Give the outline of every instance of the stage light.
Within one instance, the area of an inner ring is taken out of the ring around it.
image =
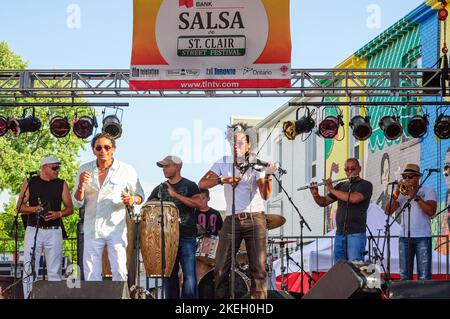
[[[302,117],[298,120],[298,114],[299,108],[297,111],[297,121],[292,120],[283,122],[283,131],[285,136],[290,140],[294,140],[297,135],[311,132],[315,125],[315,122],[311,115],[310,109],[306,109],[307,113]]]
[[[434,127],[434,131],[436,136],[440,139],[448,139],[450,136],[450,116],[442,114],[440,114],[436,120]]]
[[[107,115],[103,120],[103,125],[102,132],[109,134],[109,135],[115,139],[121,138],[120,137],[122,133],[122,126],[119,119],[116,115]]]
[[[423,136],[427,133],[428,120],[428,116],[426,115],[420,116],[422,115],[416,115],[411,118],[411,119],[408,124],[407,129],[409,134],[414,138],[419,138]]]
[[[335,137],[338,134],[339,126],[344,126],[341,115],[340,115],[336,117],[334,116],[328,116],[319,124],[318,129],[318,134],[322,137],[327,139],[331,139]]]
[[[39,130],[40,129],[42,124],[40,119],[34,116],[30,115],[30,116],[20,119],[10,119],[8,125],[11,134],[13,138],[17,138],[21,133],[31,132],[35,132]]]
[[[368,139],[372,134],[372,127],[371,127],[369,118],[358,115],[352,118],[349,124],[349,125],[352,129],[354,138],[360,141],[364,141]]]
[[[399,122],[397,118],[393,116],[386,116],[381,119],[379,123],[379,127],[383,130],[385,137],[389,140],[395,140],[400,137],[403,132],[403,129]]]
[[[8,130],[8,120],[5,118],[1,116],[0,117],[0,137],[6,134]]]
[[[57,138],[62,138],[66,136],[70,133],[70,124],[67,118],[67,117],[56,116],[51,119],[50,124],[50,131],[53,136]]]
[[[78,119],[77,118],[74,120],[73,127],[73,131],[75,135],[79,138],[85,139],[92,135],[94,127],[95,125],[96,127],[96,122],[95,117],[83,116]]]

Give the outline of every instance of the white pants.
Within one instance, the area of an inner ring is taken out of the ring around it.
[[[95,239],[84,237],[84,244],[83,260],[84,272],[85,281],[102,281],[102,258],[104,247],[106,246],[108,250],[108,256],[111,267],[112,277],[112,281],[127,281],[127,259],[126,250],[127,242],[122,238],[103,238]]]
[[[39,228],[37,234],[35,256],[35,263],[36,279],[37,279],[40,263],[41,252],[44,250],[46,263],[46,267],[49,281],[61,281],[62,251],[63,242],[62,235],[62,229],[43,229]],[[32,289],[33,282],[33,278],[31,264],[31,258],[33,250],[36,228],[28,226],[26,229],[24,241],[25,241],[23,264],[24,265],[23,276],[23,282],[24,298],[27,299]]]

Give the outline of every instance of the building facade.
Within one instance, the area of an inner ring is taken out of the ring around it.
[[[292,142],[282,135],[281,126],[283,121],[296,119],[296,110],[284,105],[257,125],[267,131],[278,122],[278,135],[269,147],[273,156],[270,159],[279,161],[288,172],[283,178],[283,185],[312,228],[312,232],[304,234],[321,235],[335,228],[335,205],[322,209],[315,205],[308,191],[297,191],[298,187],[314,180],[320,181],[324,177],[335,179],[346,177],[343,169],[345,158],[354,157],[359,159],[363,167],[362,176],[374,184],[372,202],[384,208],[389,197],[388,182],[400,178],[400,173],[406,163],[418,163],[422,169],[438,167],[442,172],[446,163],[450,163],[450,141],[437,139],[432,129],[436,119],[441,113],[450,114],[446,108],[435,106],[418,107],[415,103],[418,99],[390,96],[382,98],[365,97],[358,100],[352,97],[337,99],[324,99],[328,102],[345,102],[350,104],[344,107],[330,107],[317,109],[319,121],[329,115],[342,115],[344,126],[334,139],[324,139],[314,134],[303,140],[298,137]],[[337,68],[359,69],[394,68],[436,68],[442,55],[441,48],[448,39],[444,39],[444,34],[450,34],[450,29],[444,32],[444,23],[438,20],[437,10],[442,7],[438,0],[428,0],[404,17],[337,66]],[[277,190],[268,203],[268,212],[279,211],[287,220],[285,226],[279,230],[281,236],[295,236],[299,234],[299,226],[297,214],[292,208],[286,196]],[[438,196],[438,210],[445,208],[450,202],[450,177],[441,173],[432,175],[425,184],[436,189]],[[368,116],[373,130],[371,137],[362,143],[353,137],[349,122],[355,115]],[[398,116],[400,123],[404,129],[402,135],[394,141],[386,139],[384,133],[379,127],[379,120],[386,115]],[[409,121],[415,114],[425,114],[429,116],[428,133],[422,138],[411,138],[406,128]],[[433,231],[434,235],[449,234],[446,212],[433,219]],[[371,106],[363,107],[351,106],[352,102],[404,102],[403,106]],[[442,101],[441,97],[431,98],[423,97],[422,100]],[[436,240],[434,248],[439,248],[440,241]],[[260,135],[260,141],[264,139],[265,133]]]

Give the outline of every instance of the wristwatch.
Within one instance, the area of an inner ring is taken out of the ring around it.
[[[414,201],[416,201],[416,202],[422,199],[420,196],[416,195],[416,198],[415,196]]]
[[[218,177],[218,183],[219,185],[223,185],[223,183],[221,177]]]

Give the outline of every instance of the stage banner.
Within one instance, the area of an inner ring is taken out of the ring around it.
[[[185,0],[134,0],[134,14],[133,37],[130,77],[130,90],[158,89],[177,90],[211,90],[253,88],[290,88],[291,54],[290,25],[289,18],[289,0],[217,0],[207,1]]]

